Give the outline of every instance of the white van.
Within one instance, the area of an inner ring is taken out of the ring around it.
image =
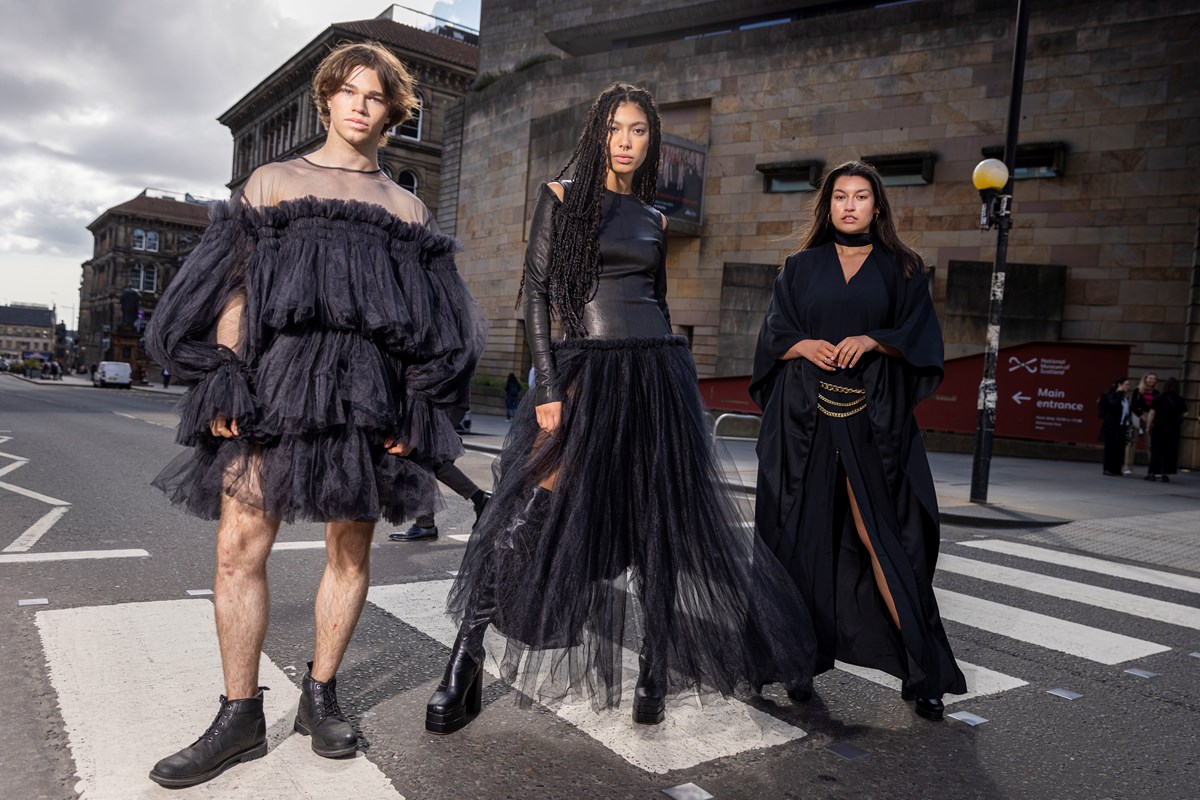
[[[128,363],[122,362],[103,361],[99,363],[93,377],[93,385],[99,387],[116,386],[128,389],[131,388],[131,368]]]

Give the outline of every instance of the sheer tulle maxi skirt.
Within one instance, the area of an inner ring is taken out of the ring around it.
[[[617,706],[643,640],[667,661],[670,689],[729,693],[744,679],[756,690],[769,681],[802,688],[811,684],[814,646],[810,617],[793,582],[759,539],[722,485],[686,339],[674,336],[650,339],[572,340],[556,343],[557,363],[566,397],[560,429],[548,436],[538,428],[532,391],[523,400],[495,468],[496,490],[471,539],[449,600],[449,611],[461,620],[492,590],[497,604],[493,625],[508,640],[500,661],[503,678],[515,686],[523,702],[585,695],[597,708]],[[513,519],[527,506],[536,486],[553,480],[554,491],[528,524],[512,526]]]

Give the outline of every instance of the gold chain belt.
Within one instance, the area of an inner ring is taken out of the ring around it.
[[[859,389],[837,385],[819,381],[819,385],[823,390],[854,396],[847,402],[834,400],[818,392],[817,401],[817,408],[823,414],[832,418],[846,418],[857,414],[867,409],[866,389]],[[831,406],[837,408],[830,408],[825,405]]]
[[[865,395],[866,393],[865,389],[860,389],[848,387],[827,383],[823,381],[819,381],[819,386],[823,389],[846,394],[861,395]]]

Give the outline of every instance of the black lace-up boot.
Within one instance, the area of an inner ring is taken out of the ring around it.
[[[260,687],[259,693],[253,698],[233,700],[220,696],[221,709],[207,731],[193,744],[159,761],[149,774],[151,780],[167,788],[183,788],[207,782],[235,764],[260,758],[267,754],[266,725],[263,707],[263,692],[267,687]]]
[[[308,662],[309,671],[303,678],[302,693],[294,726],[294,731],[312,738],[311,745],[314,752],[326,758],[338,758],[354,754],[358,748],[357,734],[340,707],[336,695],[336,677],[324,682],[314,680],[311,674],[312,662]]]

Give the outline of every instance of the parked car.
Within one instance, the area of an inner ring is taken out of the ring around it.
[[[101,361],[98,366],[93,376],[93,385],[103,388],[111,385],[127,389],[131,388],[131,368],[129,364],[123,362]]]

